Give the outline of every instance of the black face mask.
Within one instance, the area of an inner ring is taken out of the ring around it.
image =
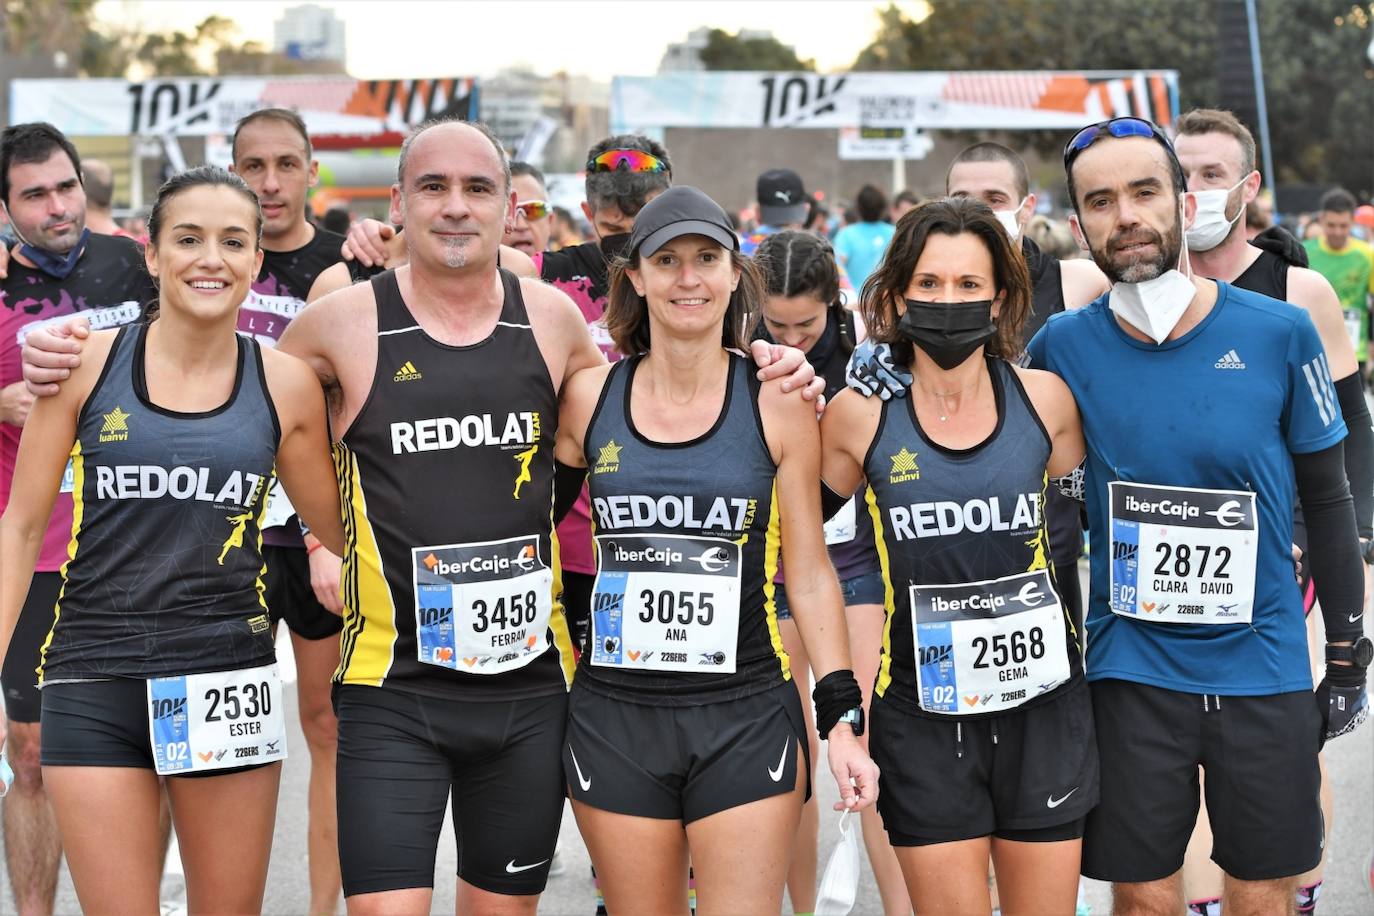
[[[631,237],[631,233],[619,233],[600,237],[599,246],[608,264],[612,263],[615,259],[628,255],[628,245]]]
[[[991,315],[992,299],[960,302],[927,302],[905,299],[906,310],[898,325],[898,331],[925,352],[943,369],[950,370],[964,363],[974,351],[994,337],[997,329]]]

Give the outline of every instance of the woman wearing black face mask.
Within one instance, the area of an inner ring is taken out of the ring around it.
[[[1099,797],[1093,722],[1074,625],[1058,596],[1042,509],[1050,477],[1071,477],[1085,455],[1078,412],[1066,385],[1052,374],[1012,366],[1031,301],[1026,266],[986,204],[951,197],[927,203],[902,220],[883,263],[864,285],[860,310],[871,336],[893,347],[894,360],[915,376],[909,398],[883,402],[844,392],[830,405],[823,423],[823,478],[832,491],[849,495],[865,481],[885,580],[886,625],[871,714],[870,750],[882,773],[879,808],[918,913],[988,913],[987,861],[995,863],[1003,913],[1074,912],[1083,820]]]

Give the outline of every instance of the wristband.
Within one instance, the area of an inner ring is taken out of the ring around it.
[[[317,541],[316,544],[312,545],[306,547],[306,555],[308,556],[318,549],[320,549],[324,546],[322,542]]]
[[[819,680],[813,690],[812,698],[816,708],[816,726],[820,739],[825,741],[831,729],[851,710],[862,705],[862,694],[858,683],[851,669],[841,669],[832,672]]]

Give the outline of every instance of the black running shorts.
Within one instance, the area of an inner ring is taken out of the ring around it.
[[[1108,678],[1091,684],[1102,770],[1101,804],[1087,817],[1082,868],[1084,876],[1115,882],[1142,882],[1166,878],[1182,867],[1185,851],[1199,812],[1199,765],[1204,769],[1206,801],[1213,834],[1212,860],[1227,873],[1240,880],[1267,880],[1294,876],[1314,868],[1321,859],[1323,834],[1318,756],[1323,721],[1312,691],[1302,691],[1266,696],[1204,696]]]
[[[725,810],[794,790],[799,754],[807,773],[807,797],[811,769],[804,721],[797,689],[791,681],[747,697],[698,706],[666,707],[645,705],[609,698],[579,686],[575,679],[570,698],[568,733],[562,756],[570,797],[595,808],[626,815],[691,822]]]
[[[483,890],[506,895],[533,895],[544,890],[562,818],[564,787],[559,755],[564,736],[568,702],[566,693],[504,702],[459,702],[403,692],[389,687],[342,685],[334,694],[339,724],[337,767],[338,832],[344,895],[433,886],[435,854],[446,806],[452,796],[459,878]]]
[[[262,549],[266,571],[265,580],[265,598],[273,626],[283,619],[292,632],[308,640],[319,640],[339,634],[342,628],[342,617],[327,610],[317,599],[310,582],[309,561],[305,550],[297,547],[264,545]]]
[[[38,572],[34,575],[0,671],[0,682],[3,686],[5,712],[9,721],[32,723],[40,721],[40,704],[36,669],[39,663],[41,649],[55,621],[55,608],[64,580],[59,572]]]
[[[146,680],[118,678],[106,680],[46,684],[41,691],[41,727],[40,762],[44,766],[130,767],[155,770],[148,715],[149,709]],[[176,778],[201,778],[227,775],[279,764],[267,763],[246,766],[173,774]]]
[[[1081,837],[1083,816],[1097,803],[1099,776],[1092,710],[1087,684],[1080,678],[1051,700],[993,716],[963,721],[956,717],[936,718],[909,713],[878,696],[872,704],[869,748],[880,770],[878,806],[892,846],[919,846],[991,836],[1018,841],[1056,841]]]

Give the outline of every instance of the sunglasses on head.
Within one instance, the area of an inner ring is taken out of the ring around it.
[[[590,173],[618,171],[643,172],[669,172],[668,164],[650,153],[634,149],[612,149],[602,153],[587,162],[586,171]]]
[[[1078,155],[1085,149],[1104,136],[1110,136],[1116,138],[1141,137],[1154,140],[1164,147],[1171,161],[1181,174],[1182,170],[1170,140],[1158,126],[1147,120],[1131,117],[1118,117],[1093,124],[1081,129],[1069,140],[1064,149],[1063,158],[1066,172]]]
[[[517,211],[521,213],[527,221],[537,221],[552,214],[553,206],[550,202],[543,200],[519,201],[516,206]]]

